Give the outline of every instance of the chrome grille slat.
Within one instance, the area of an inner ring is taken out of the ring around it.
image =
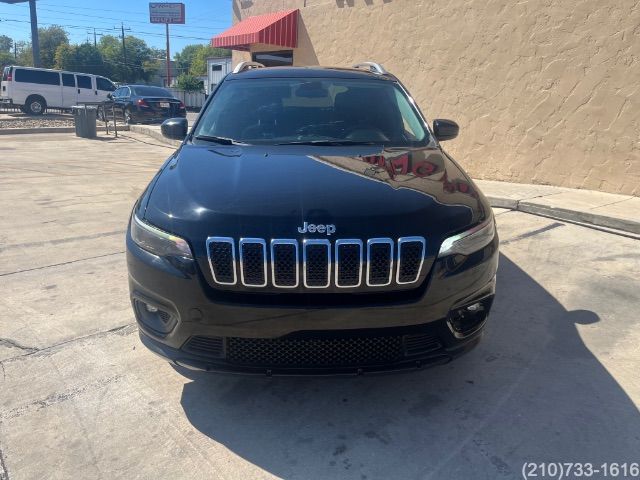
[[[211,271],[215,282],[224,285],[235,285],[237,281],[236,266],[235,242],[233,238],[227,237],[209,237],[206,242],[208,259]]]
[[[293,289],[303,287],[307,289],[324,289],[332,287],[343,289],[353,289],[364,286],[375,288],[416,283],[422,279],[427,244],[425,238],[417,236],[399,238],[395,241],[390,238],[373,238],[366,240],[366,248],[362,239],[338,239],[333,243],[328,239],[306,239],[302,241],[294,239],[269,239],[253,238],[209,237],[206,242],[207,255],[213,283],[221,285],[243,285],[248,287]]]
[[[242,238],[239,243],[240,259],[240,266],[241,280],[244,286],[259,287],[265,287],[267,284],[267,261],[266,244],[265,240],[257,238]]]
[[[298,242],[294,239],[273,239],[271,242],[271,263],[272,281],[274,286],[280,288],[296,288],[299,283],[298,252]]]
[[[330,286],[331,268],[331,245],[329,240],[306,239],[303,243],[303,283],[306,288],[326,288]]]
[[[355,288],[360,286],[362,275],[363,253],[363,242],[358,239],[340,239],[335,242],[335,285],[340,288]]]
[[[396,273],[396,283],[402,285],[416,282],[419,278],[424,260],[426,247],[426,242],[424,238],[420,237],[403,237],[398,240],[398,252],[397,261],[398,265]]]
[[[394,243],[392,239],[388,238],[375,238],[367,240],[367,285],[371,287],[377,287],[390,285],[392,280],[394,251]]]

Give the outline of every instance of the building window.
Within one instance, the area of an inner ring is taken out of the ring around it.
[[[278,66],[293,66],[293,50],[286,50],[284,51],[262,52],[256,52],[252,54],[252,59],[253,61],[261,63],[267,67]]]
[[[218,71],[222,71],[222,65],[218,64],[213,64],[212,66],[212,70],[213,72]]]

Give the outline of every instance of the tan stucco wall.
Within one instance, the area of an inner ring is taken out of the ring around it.
[[[635,0],[537,0],[525,3],[508,0],[451,0],[440,2],[410,0],[233,0],[234,21],[258,14],[292,8],[300,8],[298,48],[294,53],[295,65],[347,65],[366,60],[379,61],[405,83],[429,120],[439,117],[455,119],[461,126],[460,137],[445,145],[475,178],[546,184],[640,195],[640,4]],[[245,52],[234,52],[234,63],[251,56]]]

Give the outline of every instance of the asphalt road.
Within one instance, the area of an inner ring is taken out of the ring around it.
[[[497,296],[483,342],[473,352],[447,365],[409,374],[353,378],[256,378],[204,375],[186,378],[141,346],[128,300],[123,236],[131,205],[171,149],[130,133],[117,140],[82,140],[69,135],[5,136],[0,144],[0,414],[0,480],[57,478],[228,479],[280,478],[303,479],[520,479],[523,462],[640,462],[640,349],[640,243],[631,239],[531,215],[501,210],[496,215],[502,242]]]

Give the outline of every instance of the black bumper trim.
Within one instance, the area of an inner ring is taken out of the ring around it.
[[[466,342],[457,344],[451,348],[445,348],[389,364],[340,367],[323,367],[303,368],[281,367],[259,367],[229,364],[223,359],[217,360],[194,355],[182,350],[172,348],[151,338],[142,331],[138,331],[142,342],[149,350],[175,365],[192,370],[210,372],[252,375],[281,376],[353,376],[366,374],[400,372],[400,371],[417,370],[430,366],[441,365],[448,363],[455,358],[473,349],[478,343],[481,337],[482,331],[468,338]]]

